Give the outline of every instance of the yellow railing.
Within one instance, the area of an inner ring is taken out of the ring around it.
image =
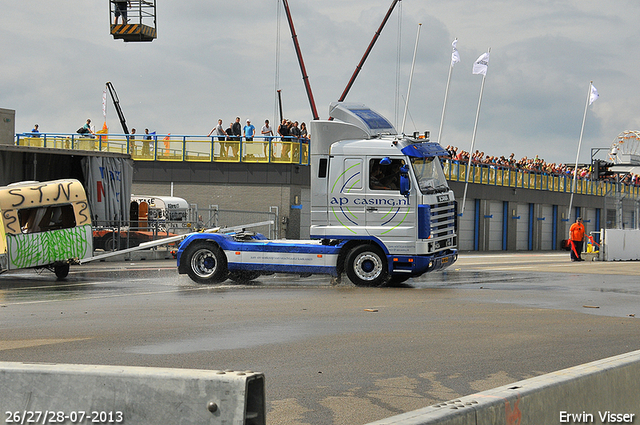
[[[36,135],[28,133],[16,135],[16,145],[27,146],[91,151],[112,152],[128,154],[136,161],[175,161],[198,162],[236,162],[259,163],[286,163],[304,165],[309,165],[309,139],[294,140],[290,138],[257,137],[252,140],[241,138],[234,140],[221,140],[217,137],[160,135],[125,135],[97,134],[92,137],[76,134],[42,134]]]
[[[469,173],[469,183],[530,189],[570,193],[573,189],[573,175],[556,175],[484,164],[471,164],[471,169]],[[603,196],[615,190],[616,183],[604,181],[595,181],[583,179],[576,179],[575,194]],[[448,181],[466,182],[468,164],[447,159],[443,161],[443,168]],[[620,190],[626,195],[636,198],[640,198],[640,187],[620,183]]]
[[[77,134],[56,134],[42,133],[37,136],[30,133],[16,135],[16,145],[27,146],[91,151],[114,152],[131,155],[132,160],[141,161],[231,162],[260,163],[275,163],[309,165],[309,140],[295,140],[270,137],[257,137],[252,140],[218,140],[219,137],[159,135],[106,135],[96,134],[93,138]],[[469,183],[570,193],[572,189],[573,181],[572,175],[554,175],[518,169],[514,169],[485,164],[471,164]],[[577,179],[575,193],[587,195],[603,196],[615,190],[615,183]],[[442,162],[446,177],[449,181],[465,182],[468,164],[447,159]],[[620,184],[622,193],[635,198],[640,198],[640,188],[634,185]]]

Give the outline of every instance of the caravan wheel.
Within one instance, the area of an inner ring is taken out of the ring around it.
[[[54,272],[56,276],[59,280],[66,278],[68,276],[70,268],[70,264],[69,263],[65,263],[63,264],[59,264],[54,266]]]

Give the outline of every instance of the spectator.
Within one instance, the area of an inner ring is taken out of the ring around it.
[[[289,134],[289,130],[288,121],[285,119],[283,119],[281,124],[278,128],[278,132],[281,137],[282,143],[281,159],[285,159],[288,158],[288,154],[290,150]]]
[[[296,121],[294,122],[293,122],[289,130],[292,137],[293,142],[298,142],[301,136],[301,132],[298,126],[298,122]]]
[[[227,134],[223,128],[222,123],[222,119],[218,119],[218,123],[217,124],[210,132],[206,137],[210,137],[214,132],[216,136],[218,136],[218,141],[224,141]]]
[[[150,133],[148,128],[145,128],[145,133],[143,145],[142,154],[144,156],[151,156],[151,143],[152,137]]]
[[[265,123],[261,129],[261,133],[264,138],[265,142],[263,145],[263,147],[265,158],[268,158],[267,151],[267,147],[270,146],[272,150],[273,146],[271,142],[273,135],[273,131],[269,124],[268,118],[265,122]]]
[[[248,119],[247,118],[246,123],[246,124],[243,129],[244,135],[246,141],[253,141],[253,138],[255,134],[255,127],[250,123],[252,122]]]
[[[228,128],[225,130],[226,136],[226,140],[228,141],[232,141],[234,140],[233,133],[233,123],[230,123]],[[228,152],[229,146],[233,144],[234,143],[224,143],[221,149],[221,157],[226,158],[228,157]]]
[[[91,127],[91,119],[87,119],[86,123],[79,129],[78,129],[77,133],[82,134],[91,134],[93,135],[94,133]]]
[[[236,117],[236,121],[233,123],[232,127],[232,131],[234,136],[233,140],[237,142],[240,142],[242,137],[242,127],[240,123],[240,117]],[[239,149],[239,143],[232,143],[231,146],[234,159],[235,158],[237,157]]]
[[[128,137],[129,146],[130,154],[135,156],[137,154],[136,150],[135,139],[136,129],[132,127],[130,135]]]

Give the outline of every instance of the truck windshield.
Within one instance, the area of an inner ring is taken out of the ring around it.
[[[435,157],[424,158],[422,157],[411,157],[411,163],[416,177],[420,191],[424,194],[430,194],[444,192],[448,191],[449,189],[440,161]]]

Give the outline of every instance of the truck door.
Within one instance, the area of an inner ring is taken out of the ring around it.
[[[385,240],[386,245],[408,246],[415,243],[415,221],[413,211],[416,207],[411,200],[415,193],[415,188],[411,189],[412,196],[408,198],[400,194],[400,167],[405,164],[403,158],[367,156],[367,173],[365,217],[366,226],[370,235]]]
[[[336,234],[349,236],[360,235],[366,235],[364,211],[365,206],[363,202],[364,197],[363,168],[363,158],[336,157],[332,159],[329,178],[329,224]]]

